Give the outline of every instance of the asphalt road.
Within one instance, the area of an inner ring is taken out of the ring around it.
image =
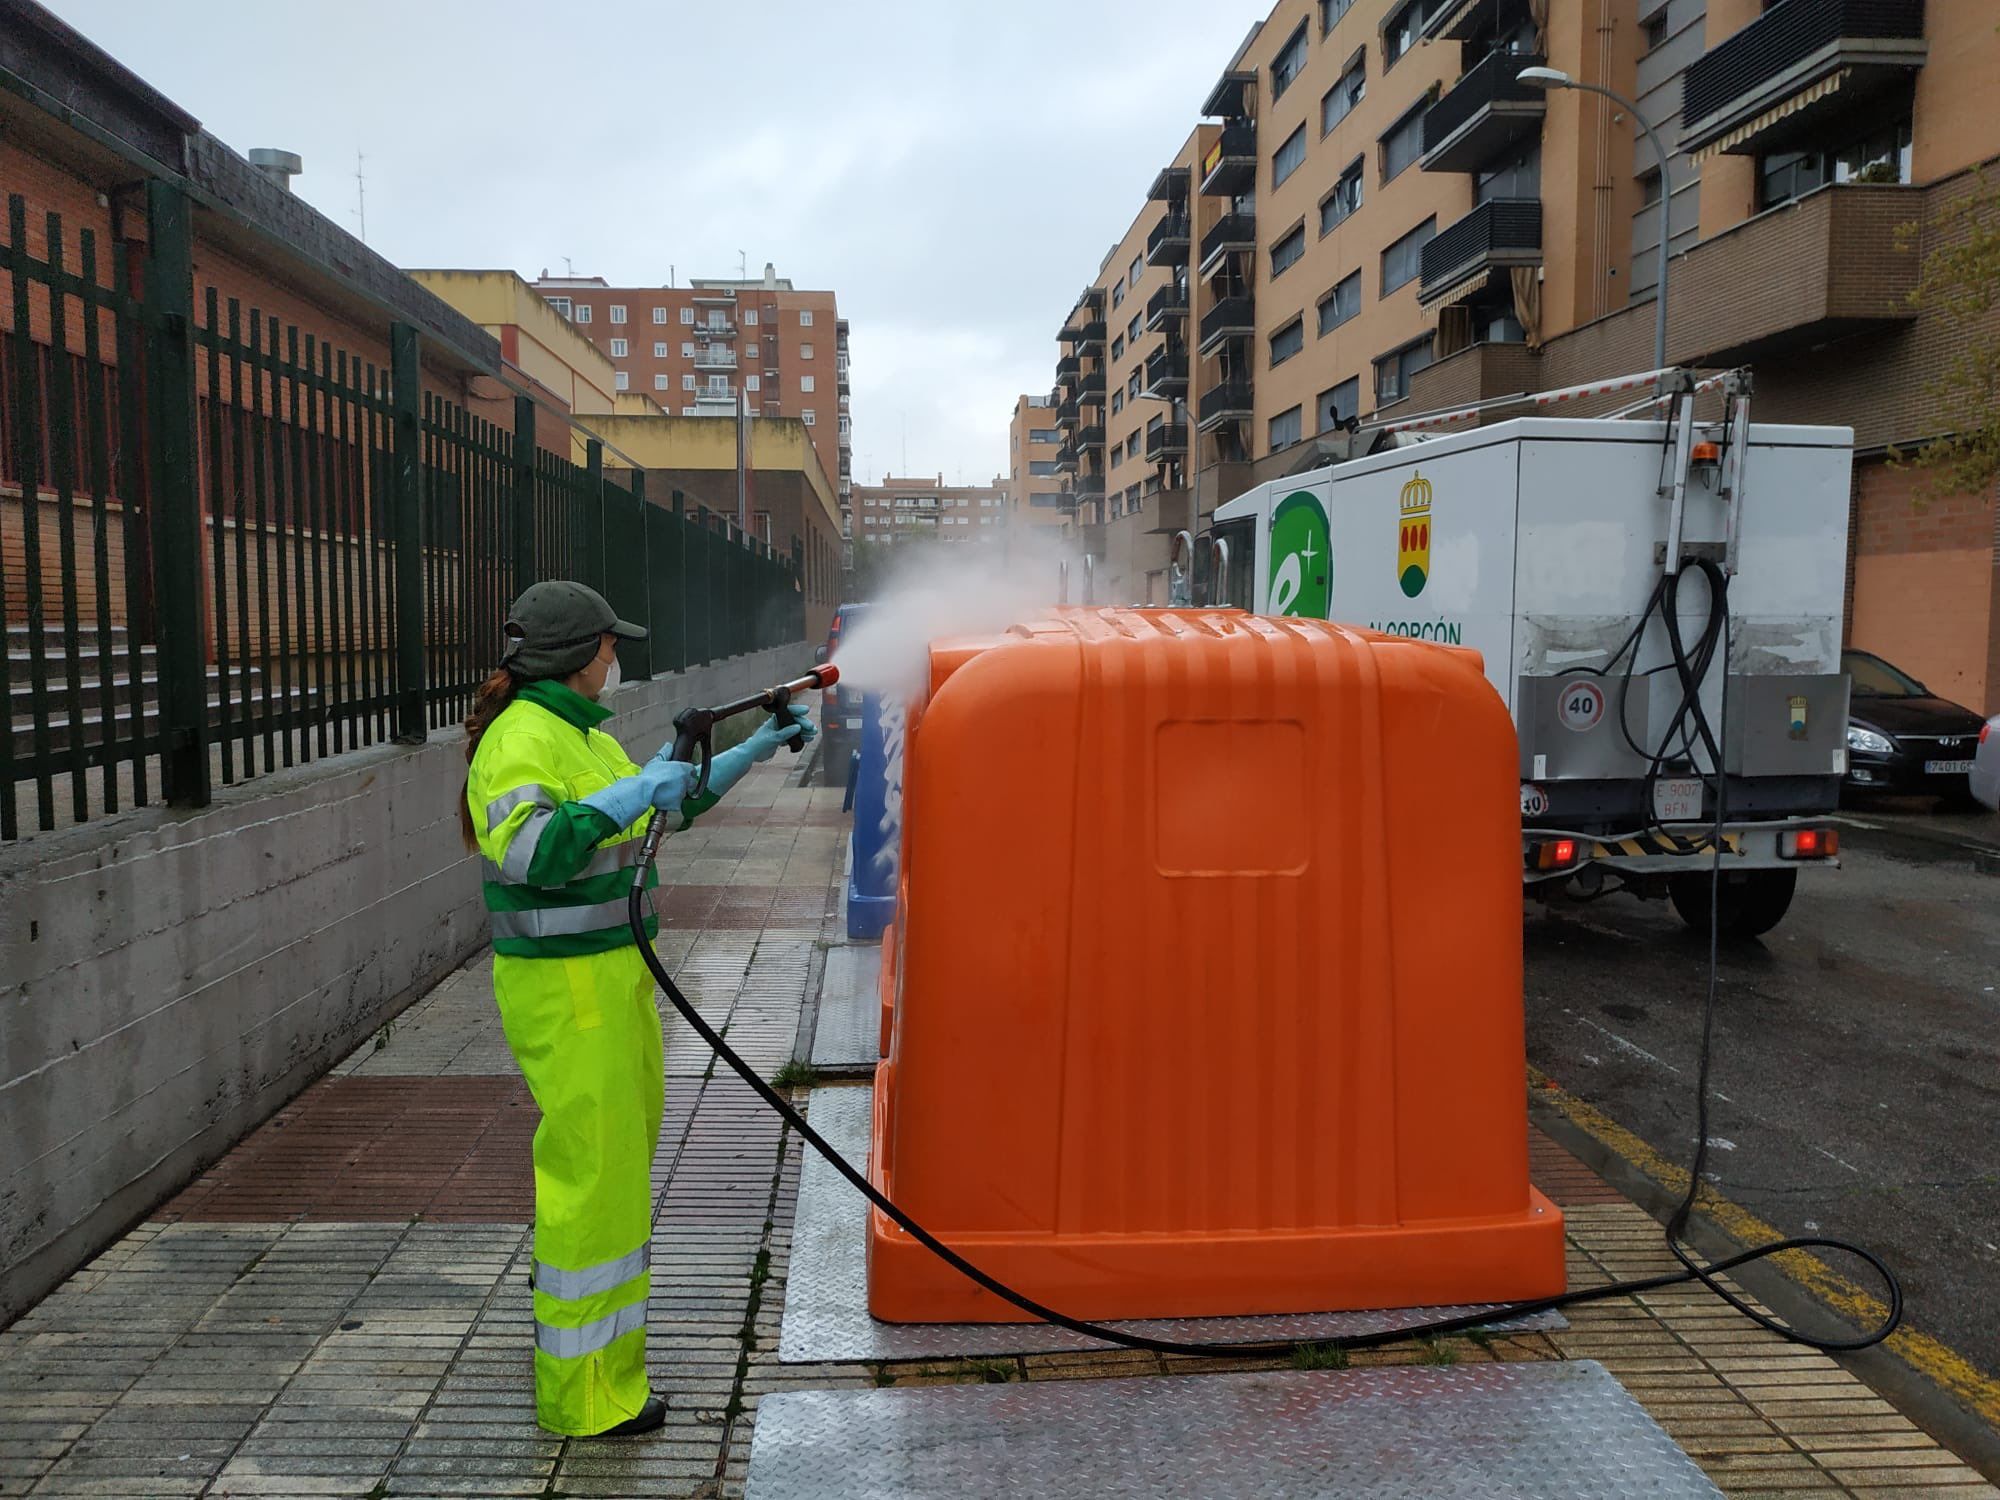
[[[1842,869],[1804,876],[1789,915],[1763,940],[1723,950],[1712,1075],[1709,1178],[1721,1193],[1787,1232],[1844,1236],[1879,1251],[1904,1280],[1910,1322],[2000,1376],[2000,863],[1981,874],[1974,850],[2000,851],[2000,816],[1932,814],[1922,802],[1858,809],[1843,818]],[[1581,907],[1531,908],[1526,928],[1528,1055],[1545,1073],[1674,1160],[1686,1161],[1694,1143],[1693,1092],[1708,953],[1665,904],[1615,895]],[[1866,1270],[1851,1262],[1841,1268],[1865,1282]]]

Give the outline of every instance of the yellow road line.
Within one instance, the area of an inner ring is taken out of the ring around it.
[[[1688,1172],[1601,1111],[1573,1095],[1531,1066],[1527,1071],[1535,1096],[1553,1105],[1573,1124],[1676,1197],[1687,1192]],[[2000,1382],[1937,1339],[1912,1329],[1907,1322],[1884,1342],[1903,1360],[1993,1424],[2000,1425]],[[1887,1304],[1807,1251],[1790,1251],[1768,1258],[1792,1280],[1825,1305],[1863,1327],[1879,1325],[1888,1315]],[[1697,1206],[1706,1218],[1743,1249],[1788,1237],[1783,1232],[1705,1186]]]

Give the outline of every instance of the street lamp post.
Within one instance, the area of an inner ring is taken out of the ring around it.
[[[1654,369],[1665,369],[1667,365],[1667,317],[1668,313],[1669,229],[1671,206],[1670,154],[1656,131],[1631,101],[1611,89],[1578,80],[1555,68],[1535,66],[1522,69],[1516,76],[1519,83],[1547,90],[1571,89],[1598,94],[1626,111],[1652,146],[1658,159],[1661,186],[1658,246],[1654,352]]]

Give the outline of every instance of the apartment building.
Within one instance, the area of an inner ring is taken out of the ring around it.
[[[999,477],[985,486],[945,485],[942,475],[911,477],[884,475],[879,484],[854,486],[853,533],[859,543],[887,543],[932,537],[948,540],[978,538],[1006,529],[1012,500],[1007,479]]]
[[[1885,457],[1944,430],[1928,384],[1972,332],[1908,302],[1930,239],[1921,230],[1945,203],[1977,189],[1976,168],[2000,154],[2000,124],[1980,89],[2000,74],[2000,36],[1990,0],[1280,0],[1229,61],[1199,110],[1204,122],[1156,178],[1059,333],[1058,412],[1072,443],[1062,458],[1078,533],[1119,597],[1156,599],[1167,539],[1187,514],[1179,486],[1191,485],[1201,514],[1253,482],[1345,454],[1344,430],[1423,411],[1648,368],[1661,234],[1671,251],[1669,358],[1708,366],[1751,365],[1761,417],[1854,426],[1858,461],[1850,638],[1975,704],[2000,700],[2000,550],[1992,495],[1933,498],[1912,515],[1914,475]],[[1147,412],[1192,419],[1185,458],[1164,438],[1132,468],[1129,296],[1162,299],[1143,324],[1141,397],[1182,402]],[[1521,84],[1526,66],[1547,66],[1633,99],[1669,148],[1667,176],[1623,109],[1593,93]],[[1098,382],[1126,398],[1097,443]],[[1143,240],[1146,264],[1134,284],[1130,249]]]
[[[686,286],[612,287],[601,277],[539,276],[534,288],[611,360],[618,389],[646,395],[671,414],[729,417],[743,397],[752,416],[788,417],[810,426],[821,467],[838,484],[842,511],[848,508],[852,471],[849,329],[832,291],[801,290],[767,263],[761,279],[694,278]]]
[[[1067,514],[1056,462],[1063,438],[1056,425],[1055,403],[1048,398],[1023,394],[1018,398],[1009,426],[1009,465],[1006,483],[1008,525],[1015,528],[1031,527],[1061,530]]]

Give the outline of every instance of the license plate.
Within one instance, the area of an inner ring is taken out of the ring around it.
[[[858,730],[862,728],[863,721],[859,716],[845,719],[845,728],[852,730]]]
[[[1701,820],[1705,784],[1698,778],[1660,778],[1653,784],[1653,812],[1655,820],[1662,823],[1692,822]]]
[[[1925,772],[1930,775],[1969,774],[1973,768],[1973,761],[1969,759],[1961,760],[1932,760],[1925,763]]]

